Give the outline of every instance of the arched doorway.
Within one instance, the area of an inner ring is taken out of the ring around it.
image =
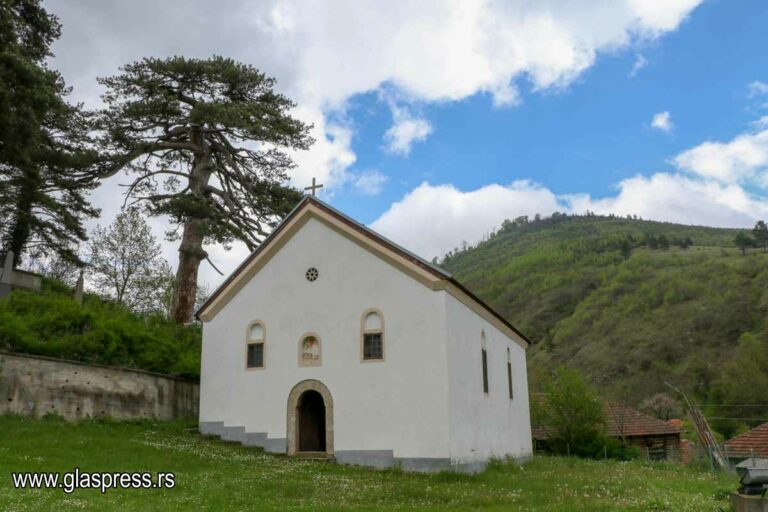
[[[325,424],[325,405],[322,397],[317,391],[309,390],[303,393],[299,399],[297,412],[298,426],[298,452],[325,452],[326,447]]]
[[[287,411],[287,427],[288,455],[304,452],[324,452],[328,454],[333,454],[333,399],[327,387],[319,381],[311,379],[298,383],[291,391],[288,398]]]

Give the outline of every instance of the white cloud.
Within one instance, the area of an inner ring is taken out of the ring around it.
[[[724,227],[751,226],[755,220],[768,214],[768,203],[765,198],[754,198],[737,185],[726,185],[713,181],[694,179],[679,174],[657,173],[649,177],[637,176],[623,180],[618,186],[619,190],[617,196],[597,199],[592,198],[588,195],[569,195],[560,197],[568,206],[568,210],[578,214],[588,210],[603,214],[613,213],[619,215],[635,214],[647,219],[690,224]]]
[[[354,175],[351,180],[352,185],[355,190],[362,195],[373,196],[378,195],[381,191],[384,185],[388,181],[388,177],[375,170],[371,170]]]
[[[675,29],[683,18],[702,2],[698,0],[679,0],[675,1],[663,0],[630,0],[629,3],[634,15],[636,16],[638,20],[642,20],[640,30],[646,31],[652,34],[658,34],[662,32]]]
[[[225,9],[204,0],[188,0],[85,3],[51,0],[45,6],[62,18],[64,34],[54,48],[58,56],[51,62],[75,88],[76,97],[95,107],[101,91],[94,78],[115,73],[119,66],[148,55],[162,57],[180,54],[202,57],[217,53],[255,64],[268,74],[278,78],[278,88],[294,99],[308,112],[325,113],[344,107],[348,98],[390,84],[412,99],[420,101],[459,100],[483,91],[492,95],[499,106],[518,102],[517,81],[528,78],[536,90],[567,85],[594,62],[600,52],[610,52],[675,29],[702,0],[543,0],[535,2],[507,2],[499,0],[405,0],[393,3],[374,0],[317,2],[313,0],[251,2],[244,0],[229,1]],[[351,149],[337,141],[328,146],[316,145],[305,159],[313,173],[341,180],[338,171],[326,167],[347,160]],[[418,120],[405,126],[414,133],[424,133],[425,123]],[[313,133],[320,140],[331,136],[318,125]],[[216,38],[210,38],[210,27],[216,27]],[[338,155],[329,157],[328,150],[338,151]]]
[[[671,161],[682,172],[672,173],[660,172],[647,176],[640,175],[622,180],[618,185],[616,195],[598,198],[582,193],[557,195],[547,188],[529,181],[517,181],[508,186],[494,184],[470,191],[461,191],[451,185],[433,185],[423,183],[393,205],[373,223],[372,228],[426,258],[443,255],[464,242],[477,243],[483,235],[500,226],[504,219],[521,215],[550,214],[555,211],[582,214],[588,210],[599,214],[638,215],[645,219],[721,227],[750,227],[756,220],[768,218],[768,196],[748,192],[743,185],[748,182],[764,193],[768,188],[768,129],[759,132],[742,134],[727,142],[706,142],[682,152]]]
[[[651,124],[651,127],[655,128],[668,133],[673,129],[673,124],[671,120],[671,114],[667,111],[663,111],[665,112],[656,113],[653,117]]]
[[[749,91],[749,95],[752,97],[757,96],[764,95],[768,94],[768,84],[760,81],[754,81],[748,85]]]
[[[758,119],[753,122],[753,125],[758,128],[768,128],[768,115],[763,115]]]
[[[475,242],[494,228],[498,227],[504,219],[526,214],[550,214],[562,207],[553,192],[527,181],[517,181],[508,186],[492,184],[470,192],[461,191],[451,185],[433,185],[423,183],[409,193],[401,200],[395,203],[371,225],[373,229],[425,258],[444,255],[448,251],[461,245],[462,241]]]
[[[371,228],[425,258],[440,257],[465,242],[476,243],[486,234],[500,226],[504,219],[512,219],[521,215],[550,214],[556,211],[582,214],[589,210],[599,214],[638,215],[645,219],[722,227],[749,227],[758,219],[768,218],[768,199],[752,196],[737,185],[726,185],[715,182],[692,179],[679,174],[657,173],[649,177],[639,176],[623,180],[619,185],[616,197],[594,198],[587,194],[556,195],[551,190],[528,181],[519,181],[507,186],[494,184],[470,191],[461,191],[450,185],[431,185],[425,182],[410,192],[372,223]]]
[[[292,177],[293,184],[304,187],[315,175],[330,191],[349,181],[350,168],[357,159],[352,148],[353,124],[334,121],[352,96],[391,86],[410,101],[423,103],[462,99],[481,92],[492,95],[496,106],[518,103],[520,83],[529,82],[534,90],[565,87],[594,63],[600,53],[614,52],[675,29],[702,0],[548,0],[521,2],[494,0],[405,0],[396,2],[327,0],[265,1],[231,0],[223,9],[218,3],[201,0],[135,0],[131,2],[73,2],[66,0],[48,0],[45,7],[59,16],[63,24],[63,36],[53,47],[57,55],[51,62],[74,88],[74,99],[97,108],[102,91],[94,79],[118,73],[118,67],[146,56],[163,57],[178,55],[204,58],[216,53],[253,64],[278,80],[277,88],[299,103],[298,117],[315,124],[313,135],[318,141],[310,151],[296,155],[298,166]],[[426,135],[428,121],[415,116],[408,125],[393,127],[392,142],[403,150]],[[95,202],[113,207],[117,186],[110,182],[94,193]],[[227,253],[221,266],[226,273],[233,269],[237,260]],[[176,245],[165,245],[166,255],[175,260]],[[217,283],[221,278],[204,274],[201,279]]]
[[[425,140],[433,131],[432,125],[425,119],[420,117],[413,117],[406,109],[393,106],[392,110],[393,114],[393,126],[388,129],[384,136],[385,146],[388,152],[404,155],[409,155],[413,144]]]
[[[348,168],[356,162],[357,158],[351,147],[353,133],[352,128],[343,124],[327,120],[321,111],[317,109],[299,107],[294,110],[296,116],[314,125],[312,133],[316,140],[310,151],[300,151],[293,154],[296,167],[291,173],[291,182],[300,189],[311,184],[313,177],[325,186],[325,191],[331,191],[345,182]]]
[[[754,133],[743,134],[726,143],[708,141],[686,151],[675,157],[674,162],[680,169],[708,178],[717,180],[724,183],[736,183],[755,178],[762,179],[760,175],[765,173],[768,169],[768,129]]]
[[[637,54],[634,62],[630,71],[629,76],[632,77],[636,76],[638,72],[642,69],[647,66],[648,62],[646,58],[641,54]]]

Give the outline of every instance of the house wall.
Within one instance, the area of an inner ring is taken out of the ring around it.
[[[445,296],[447,317],[450,404],[451,416],[451,457],[454,463],[478,463],[493,457],[511,456],[518,459],[526,459],[532,455],[532,447],[525,349],[472,311],[464,304],[446,292]],[[482,333],[485,332],[489,386],[489,392],[484,394],[481,357]],[[507,348],[510,352],[513,381],[513,399],[509,398],[507,369]]]
[[[0,413],[13,413],[38,418],[49,413],[57,414],[68,420],[75,420],[93,417],[134,418],[153,418],[162,420],[193,419],[198,415],[198,383],[169,376],[136,370],[89,364],[46,357],[0,352]]]
[[[670,434],[666,435],[632,436],[626,438],[626,443],[639,449],[641,457],[651,460],[663,460],[680,462],[684,459],[681,447],[681,440],[679,434]]]
[[[295,385],[307,379],[317,379],[327,387],[334,401],[334,446],[337,461],[384,466],[398,463],[409,469],[429,469],[450,456],[444,292],[434,292],[314,218],[309,220],[263,268],[203,328],[200,422],[202,431],[228,436],[278,452],[286,452],[288,394]],[[384,316],[385,362],[361,362],[361,317],[368,308],[377,308]],[[261,320],[266,328],[265,369],[245,369],[246,329],[253,320]],[[303,334],[312,332],[321,340],[321,366],[299,367],[299,344]],[[319,278],[311,283],[304,276],[309,267],[318,268]]]

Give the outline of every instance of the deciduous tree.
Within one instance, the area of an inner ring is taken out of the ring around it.
[[[741,250],[743,256],[746,254],[746,249],[750,248],[755,246],[755,241],[747,232],[741,231],[736,234],[734,238],[734,242],[737,247]]]
[[[89,272],[93,285],[100,294],[128,307],[137,312],[161,311],[163,307],[163,283],[171,272],[167,261],[160,256],[161,248],[151,231],[150,227],[137,209],[132,208],[119,213],[112,224],[106,228],[98,226],[93,230],[89,244],[90,253]]]
[[[275,82],[253,67],[220,57],[197,59],[176,57],[164,60],[148,58],[124,67],[121,75],[99,80],[108,90],[104,98],[107,108],[100,114],[100,125],[113,162],[108,176],[125,168],[133,177],[125,193],[130,204],[142,202],[151,215],[169,215],[180,232],[179,261],[173,305],[173,319],[179,323],[191,322],[195,301],[198,269],[201,261],[207,258],[204,243],[230,243],[238,239],[253,250],[301,197],[298,192],[286,186],[287,172],[294,165],[286,149],[307,149],[312,141],[308,134],[309,127],[291,116],[289,112],[294,105],[289,99],[273,90]]]
[[[667,393],[662,392],[656,394],[642,402],[641,408],[656,417],[665,421],[669,420],[680,415],[682,413],[682,409],[678,401]]]
[[[562,366],[557,369],[555,377],[552,382],[545,386],[545,395],[539,417],[542,422],[550,430],[550,437],[549,441],[558,452],[566,453],[566,445],[570,451],[577,451],[581,448],[588,447],[592,449],[594,444],[603,440],[606,420],[604,407],[595,390],[586,384],[582,377],[577,371]]]

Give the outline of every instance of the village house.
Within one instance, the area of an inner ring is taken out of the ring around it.
[[[653,460],[666,460],[682,462],[688,462],[687,445],[680,437],[684,430],[678,420],[664,421],[648,415],[622,404],[611,402],[605,402],[604,406],[606,423],[605,428],[608,436],[622,441],[639,449],[641,456]],[[536,450],[544,450],[550,435],[549,429],[545,425],[534,425],[532,433]],[[541,399],[542,395],[537,395],[537,399]]]
[[[203,323],[200,417],[200,431],[279,453],[333,458],[340,463],[430,471],[448,469],[473,472],[482,469],[491,457],[529,458],[532,452],[526,365],[527,337],[448,274],[313,197],[308,195],[203,305],[196,315]]]
[[[0,298],[9,295],[13,289],[24,289],[39,292],[41,288],[42,276],[39,274],[19,269],[13,266],[14,253],[11,250],[5,253],[3,260],[3,265],[0,269]]]
[[[733,462],[739,462],[752,457],[768,459],[768,422],[766,422],[725,442],[725,455]]]

